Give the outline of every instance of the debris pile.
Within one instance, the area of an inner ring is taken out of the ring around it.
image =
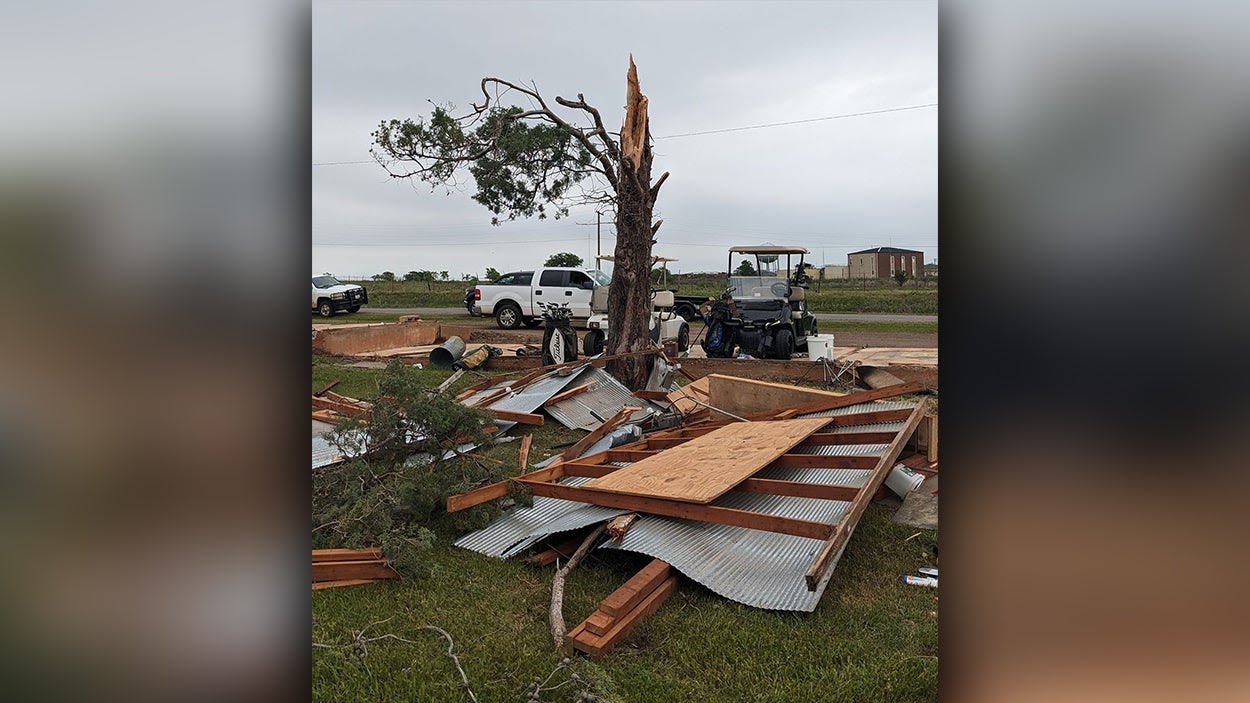
[[[382,556],[379,549],[312,549],[312,590],[367,584],[382,580],[397,579],[399,575]]]

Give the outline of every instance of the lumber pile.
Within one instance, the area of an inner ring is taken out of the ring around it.
[[[371,403],[335,393],[329,390],[332,385],[311,396],[312,412],[313,419],[334,424],[344,417],[362,418],[367,416],[373,407]]]
[[[663,602],[677,587],[677,577],[667,562],[655,559],[604,600],[596,611],[569,633],[567,643],[574,649],[584,652],[597,659],[628,637],[634,628],[658,609]]]
[[[380,550],[376,548],[366,549],[330,549],[312,550],[312,590],[366,584],[381,580],[397,579],[399,575],[382,556]]]

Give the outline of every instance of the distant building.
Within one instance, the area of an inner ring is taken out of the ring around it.
[[[924,271],[925,275],[930,277],[934,277],[938,276],[939,267],[937,263],[930,263],[924,265]]]
[[[848,267],[840,265],[830,265],[822,267],[816,267],[808,268],[806,272],[809,277],[813,280],[847,279]],[[780,269],[778,275],[788,278],[792,276],[793,271],[786,269]]]
[[[924,276],[924,255],[921,251],[887,247],[878,247],[848,254],[848,277],[854,279],[891,278],[901,269],[910,277],[914,278]]]

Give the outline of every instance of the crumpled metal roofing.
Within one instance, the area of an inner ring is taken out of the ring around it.
[[[344,460],[343,454],[323,437],[325,433],[333,430],[335,426],[314,420],[312,426],[311,468],[315,469],[334,464]]]
[[[629,511],[594,506],[579,502],[540,496],[535,496],[531,507],[516,507],[484,528],[462,536],[454,545],[492,557],[507,558],[521,552],[548,535],[576,529],[606,520]],[[558,482],[564,485],[580,485],[594,479],[587,477],[566,477]]]
[[[546,412],[570,429],[594,430],[625,405],[641,406],[641,410],[633,414],[626,422],[631,423],[640,422],[659,412],[660,408],[653,403],[636,397],[618,381],[603,369],[592,367],[583,372],[577,379],[577,385],[593,383],[586,391],[546,408]]]
[[[509,393],[488,405],[486,409],[528,413],[532,413],[539,409],[549,399],[564,389],[588,367],[572,367],[572,371],[566,375],[556,373],[540,378],[513,392]],[[506,380],[464,398],[462,404],[469,405],[484,398],[500,389],[511,385],[515,381]],[[518,423],[512,421],[498,420],[494,423],[499,429],[498,434],[502,435]]]
[[[828,456],[883,456],[888,444],[847,444],[845,445],[799,445],[790,449],[788,453]]]
[[[864,432],[898,432],[902,430],[907,421],[894,421],[892,422],[886,422],[872,423],[864,425],[838,426],[823,429],[822,432],[837,434],[846,434]]]
[[[801,418],[830,417],[848,415],[865,412],[877,411],[911,409],[915,407],[916,402],[880,401],[869,401],[864,403],[834,409],[802,414],[795,416]]]

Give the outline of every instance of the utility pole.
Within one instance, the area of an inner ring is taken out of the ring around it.
[[[601,259],[599,258],[601,255],[601,212],[597,210],[596,213],[596,234],[597,240],[596,263],[596,269],[601,271]]]

